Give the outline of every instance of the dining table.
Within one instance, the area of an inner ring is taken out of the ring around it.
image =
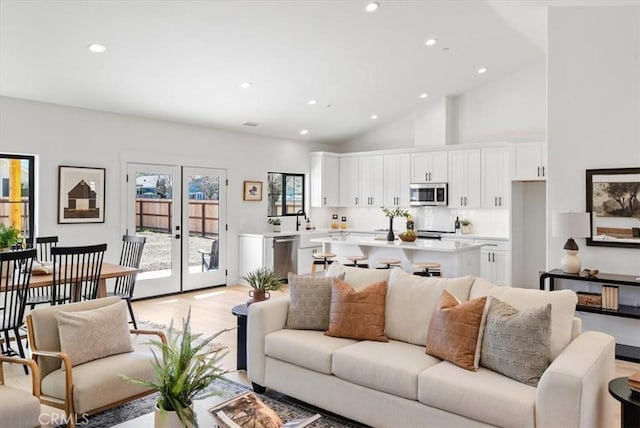
[[[99,298],[107,296],[106,280],[130,275],[139,271],[139,269],[131,267],[121,266],[122,265],[107,262],[103,262],[99,278],[98,291],[97,297]],[[54,279],[53,274],[47,274],[43,275],[32,275],[30,281],[29,287],[31,288],[51,286]]]

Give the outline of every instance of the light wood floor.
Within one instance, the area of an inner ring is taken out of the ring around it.
[[[191,307],[191,315],[192,331],[210,335],[224,329],[236,327],[237,319],[231,313],[231,308],[236,305],[244,303],[248,300],[248,287],[240,285],[223,287],[134,302],[134,311],[138,320],[166,326],[173,320],[178,326]],[[6,384],[30,391],[31,386],[29,377],[25,376],[20,365],[5,365]],[[223,364],[226,369],[235,372],[236,368],[236,330],[222,334],[218,340],[229,348],[229,354],[223,359]],[[640,370],[640,364],[616,360],[616,377],[629,375]],[[229,374],[234,380],[249,384],[243,371]],[[58,412],[58,410],[45,407],[45,411]],[[616,421],[619,421],[620,408],[616,412]],[[277,296],[279,292],[274,292],[273,297]]]

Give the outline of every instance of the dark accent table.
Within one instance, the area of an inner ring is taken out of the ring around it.
[[[233,307],[231,311],[233,315],[237,317],[237,370],[246,370],[247,366],[246,361],[246,332],[248,312],[248,308],[247,304],[242,304]]]
[[[541,273],[539,280],[539,286],[540,290],[546,290],[546,283],[548,278],[549,285],[548,290],[552,292],[555,288],[555,280],[559,279],[573,281],[593,282],[603,284],[609,284],[636,287],[640,287],[640,280],[637,276],[616,274],[600,273],[596,276],[584,276],[577,274],[566,273],[559,269],[555,269],[550,271]],[[595,307],[577,305],[576,311],[586,312],[633,319],[640,319],[640,307],[620,304],[617,310],[609,310]],[[634,362],[640,362],[640,348],[633,346],[621,344],[616,344],[616,358],[623,360]]]
[[[609,394],[621,403],[621,428],[636,428],[640,427],[640,395],[632,395],[632,392],[628,385],[628,378],[622,377],[613,379],[608,383]]]

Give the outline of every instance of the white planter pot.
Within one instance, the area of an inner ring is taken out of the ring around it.
[[[471,232],[471,226],[461,226],[461,233],[464,234],[470,234]]]
[[[281,230],[281,225],[273,225],[273,232],[280,232]]]
[[[154,411],[154,428],[182,428],[186,427],[181,423],[176,411],[167,411],[159,409],[156,404]],[[192,425],[188,423],[187,427],[192,427]]]

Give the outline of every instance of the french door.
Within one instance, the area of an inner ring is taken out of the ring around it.
[[[226,170],[150,164],[127,163],[127,233],[147,237],[135,290],[135,298],[186,291],[226,283]]]

